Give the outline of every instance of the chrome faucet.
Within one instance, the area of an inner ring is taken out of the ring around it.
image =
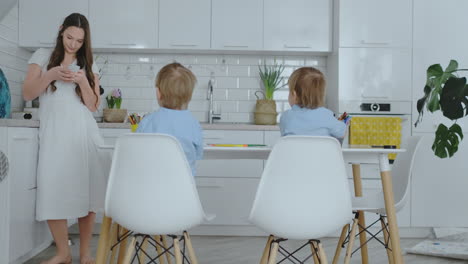
[[[214,87],[216,84],[213,74],[212,74],[208,83],[208,94],[207,98],[209,101],[208,121],[209,124],[212,124],[214,120],[220,120],[221,118],[221,114],[216,114],[214,113],[213,102],[213,91]]]

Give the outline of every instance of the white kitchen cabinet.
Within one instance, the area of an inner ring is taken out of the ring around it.
[[[301,51],[327,52],[331,51],[332,1],[326,0],[294,0],[290,1],[276,0],[264,0],[264,50]]]
[[[22,47],[54,47],[59,29],[65,18],[72,13],[80,13],[88,17],[88,1],[72,1],[50,0],[39,1],[35,0],[19,0],[19,45]]]
[[[382,0],[341,0],[339,4],[339,47],[402,47],[411,48],[411,31],[412,9],[412,1],[404,0],[396,0],[392,1]]]
[[[159,13],[159,48],[164,49],[210,49],[211,21],[211,0],[201,0],[197,1],[187,0],[160,0]]]
[[[468,227],[468,211],[464,209],[468,203],[468,195],[467,191],[468,185],[468,164],[465,159],[468,155],[468,134],[464,134],[464,140],[460,143],[458,151],[452,158],[442,159],[436,157],[431,148],[434,138],[434,133],[414,133],[414,135],[419,135],[423,136],[421,146],[416,154],[415,162],[413,166],[411,202],[412,204],[411,218],[412,226],[417,227]]]
[[[464,33],[468,25],[465,12],[468,8],[468,2],[463,0],[450,0],[446,1],[428,0],[414,0],[414,17],[413,48],[413,66],[412,70],[413,74],[413,101],[415,106],[416,101],[424,96],[423,89],[426,83],[426,71],[429,66],[435,64],[441,64],[444,70],[448,65],[451,59],[457,60],[459,64],[459,68],[468,68],[468,54],[465,49],[468,45],[468,36]],[[425,112],[423,120],[417,127],[413,127],[413,132],[432,132],[436,130],[438,124],[441,122],[451,125],[452,123],[439,112],[432,114],[425,108]],[[462,118],[457,122],[466,132],[468,128],[468,118]],[[413,116],[413,120],[417,120],[418,114],[414,105]],[[459,72],[458,76],[466,76],[466,72]]]
[[[240,0],[236,1],[226,0],[213,0],[212,5],[211,26],[212,24],[211,41],[211,49],[232,50],[261,50],[263,47],[263,0]]]
[[[10,230],[9,221],[10,201],[10,191],[11,173],[12,172],[8,171],[7,176],[2,180],[0,180],[0,213],[0,232],[0,250],[0,263],[9,263],[9,244]],[[6,127],[0,127],[0,151],[8,157],[8,132]]]
[[[36,175],[38,156],[38,128],[8,127],[8,155],[10,163],[10,195],[9,226],[10,231],[9,236],[9,254],[10,262],[26,259],[37,253],[38,249],[41,250],[49,244],[50,238],[48,228],[45,222],[40,222],[36,221]]]
[[[143,49],[158,48],[158,0],[136,0],[132,1],[120,0],[90,0],[89,11],[89,18],[92,31],[92,36],[93,48],[120,48]]]
[[[411,87],[411,49],[382,48],[339,48],[339,81],[338,79],[340,101],[382,100],[386,101],[390,100],[395,101],[410,101],[412,88]]]

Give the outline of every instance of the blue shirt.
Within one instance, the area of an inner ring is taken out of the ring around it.
[[[139,124],[136,132],[141,133],[158,133],[171,135],[177,138],[183,149],[192,171],[194,177],[196,174],[196,160],[201,160],[203,157],[203,139],[201,127],[199,123],[188,110],[175,110],[162,107],[159,110],[145,116]]]
[[[336,138],[340,138],[344,137],[346,129],[346,124],[342,121],[337,120],[329,109],[323,107],[315,108],[317,109],[302,108],[297,105],[293,105],[291,109],[282,113],[280,120],[280,126],[281,136],[294,135],[326,136],[331,136]]]

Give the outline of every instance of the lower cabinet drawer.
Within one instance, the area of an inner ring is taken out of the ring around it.
[[[203,224],[212,225],[251,225],[248,219],[253,203],[258,185],[260,179],[242,178],[221,178],[195,177],[197,187],[204,210],[206,214],[215,214],[216,218],[213,220]]]

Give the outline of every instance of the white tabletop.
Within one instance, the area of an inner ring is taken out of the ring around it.
[[[204,159],[260,159],[267,160],[272,147],[228,147],[206,146],[204,148]],[[342,149],[345,161],[349,163],[379,163],[379,154],[400,153],[405,152],[405,149],[394,149],[376,148],[368,146],[358,145],[360,146],[351,145]],[[112,151],[114,147],[113,145],[101,145],[98,149]]]

